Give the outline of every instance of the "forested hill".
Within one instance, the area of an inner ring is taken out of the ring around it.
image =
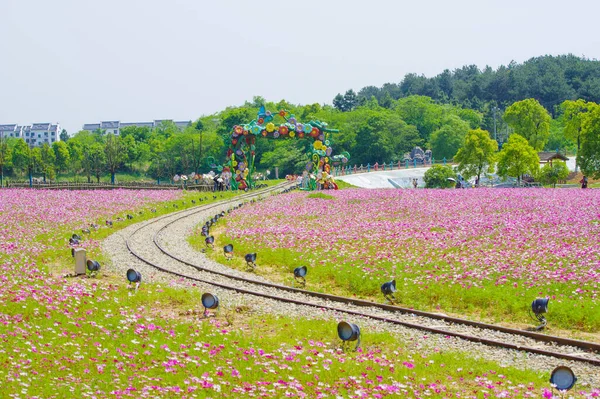
[[[475,65],[465,66],[454,71],[446,70],[434,77],[429,78],[413,73],[408,74],[398,83],[385,83],[382,87],[368,86],[359,90],[357,94],[350,90],[344,95],[338,94],[334,100],[335,107],[343,111],[354,95],[359,105],[374,97],[382,107],[392,107],[392,100],[413,95],[429,96],[437,102],[458,104],[466,108],[470,108],[485,112],[495,105],[504,108],[517,101],[529,98],[535,98],[554,116],[558,107],[564,100],[581,99],[598,103],[600,99],[600,61],[582,58],[572,55],[551,56],[547,55],[530,59],[522,64],[512,62],[507,66],[501,66],[495,70],[489,66],[481,70]]]

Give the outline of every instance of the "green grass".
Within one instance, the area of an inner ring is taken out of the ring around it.
[[[0,324],[0,336],[3,340],[0,354],[2,393],[8,397],[120,397],[112,391],[151,386],[162,388],[198,386],[190,379],[205,378],[213,384],[220,384],[223,393],[233,397],[232,388],[267,380],[272,388],[276,381],[299,381],[309,397],[315,397],[318,383],[335,384],[341,381],[338,394],[346,398],[361,387],[348,378],[360,379],[367,386],[398,381],[406,387],[445,385],[448,391],[482,395],[479,378],[489,379],[492,384],[506,384],[506,375],[512,384],[525,384],[536,390],[547,387],[549,372],[531,372],[503,366],[454,351],[443,351],[384,332],[362,328],[362,350],[345,354],[337,350],[339,343],[336,332],[337,321],[320,317],[317,311],[312,319],[263,314],[249,305],[223,303],[216,317],[204,318],[199,317],[201,291],[192,287],[178,288],[145,281],[136,293],[128,289],[123,276],[112,274],[103,269],[97,278],[68,279],[65,286],[38,287],[38,299],[32,296],[20,301],[2,302],[5,323]],[[208,196],[207,203],[231,197],[240,193],[224,193],[213,200],[212,193],[185,192],[183,199],[145,207],[142,216],[135,212],[135,219],[116,223],[112,229],[104,228],[92,233],[90,239],[99,240],[131,224],[193,206],[190,200]],[[72,268],[72,259],[63,243],[74,232],[62,229],[56,233],[38,237],[38,241],[52,247],[37,259],[53,275]],[[75,300],[46,304],[43,289],[66,290],[77,286],[83,287],[91,293]],[[288,277],[291,266],[301,263],[293,254],[273,254]],[[182,397],[180,392],[145,392],[150,397]],[[199,397],[221,397],[219,393],[209,389],[193,392]],[[95,248],[89,256],[103,261],[107,257]],[[269,256],[261,251],[259,263],[266,262]],[[318,277],[309,274],[309,289]],[[170,368],[165,365],[174,360],[181,364]],[[132,391],[132,397],[143,397],[142,392]],[[231,262],[240,267],[243,261],[238,258]],[[239,377],[232,376],[232,369],[241,372]],[[153,206],[158,210],[155,214],[148,211]],[[268,355],[251,354],[262,350]],[[282,360],[293,355],[297,360]],[[526,358],[520,352],[514,356]]]
[[[563,293],[571,293],[578,287],[570,283],[559,283],[549,284],[543,288],[537,287],[528,287],[525,281],[517,281],[518,288],[507,284],[500,285],[490,282],[466,290],[443,284],[419,285],[404,283],[404,279],[410,281],[414,279],[415,275],[403,272],[402,264],[397,264],[395,270],[398,291],[395,295],[399,306],[436,312],[443,312],[451,315],[507,325],[525,329],[539,324],[529,316],[530,302],[537,297],[550,297],[550,312],[547,316],[549,323],[544,332],[555,335],[565,335],[591,340],[599,340],[597,334],[600,330],[600,307],[592,303],[583,303],[575,293],[565,297]],[[225,232],[226,218],[210,232],[215,236],[215,250],[206,252],[209,257],[239,270],[246,270],[246,264],[243,258],[245,253],[258,252],[256,274],[281,284],[293,285],[293,269],[308,264],[301,254],[285,248],[275,249],[246,244],[228,236]],[[372,277],[366,277],[363,271],[351,264],[340,263],[335,265],[331,264],[322,264],[317,268],[309,268],[306,289],[318,292],[326,292],[348,297],[355,297],[376,302],[385,301],[380,292],[381,281]],[[220,248],[229,243],[235,243],[235,255],[232,261],[226,261]],[[189,242],[195,249],[200,250],[205,246],[198,232],[189,238]],[[378,264],[380,268],[392,269],[392,265]]]
[[[335,199],[336,198],[331,195],[325,194],[321,192],[315,192],[317,193],[312,193],[307,195],[307,198],[316,199],[335,200]]]

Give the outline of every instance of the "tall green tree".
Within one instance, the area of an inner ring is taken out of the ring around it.
[[[67,170],[69,166],[70,159],[70,155],[68,146],[65,141],[57,141],[52,144],[52,148],[54,152],[55,158],[55,167],[58,172],[63,172]]]
[[[498,156],[498,175],[505,177],[506,176],[516,177],[520,186],[522,175],[527,174],[536,175],[539,169],[539,157],[536,151],[525,138],[516,133],[509,136],[507,143],[504,144]]]
[[[28,144],[21,138],[19,138],[13,147],[12,152],[12,161],[13,167],[25,173],[28,169],[30,162],[31,154],[31,150]]]
[[[94,143],[90,144],[84,144],[82,148],[82,165],[89,184],[92,175],[96,177],[98,183],[100,182],[100,178],[104,170],[106,159],[105,149],[103,145],[99,143]]]
[[[465,121],[454,115],[451,115],[446,118],[442,126],[431,134],[429,141],[433,156],[437,159],[450,159],[454,157],[464,141],[466,135],[469,130],[469,124]]]
[[[453,161],[458,162],[458,169],[463,176],[467,179],[476,176],[479,182],[482,173],[493,172],[496,158],[496,152],[498,148],[497,142],[490,137],[489,132],[481,129],[475,129],[468,132],[462,146],[458,151]]]
[[[6,138],[2,135],[0,135],[0,188],[4,187],[3,186],[4,178],[4,171],[5,167],[10,165],[12,161],[11,149]]]
[[[550,122],[551,118],[548,112],[537,100],[531,98],[516,102],[505,110],[504,119],[515,132],[525,138],[534,149],[538,151],[542,151],[548,139],[550,130]]]
[[[68,130],[63,129],[62,130],[59,137],[61,142],[67,143],[70,137],[67,131]]]
[[[53,180],[55,177],[55,167],[56,157],[54,152],[52,148],[45,142],[40,149],[40,168],[43,174],[43,179],[46,183],[46,178]]]
[[[581,146],[581,137],[583,129],[583,123],[588,111],[596,104],[590,103],[582,99],[579,99],[575,101],[571,100],[567,100],[562,103],[561,108],[563,112],[564,124],[564,134],[566,138],[577,144],[577,153],[579,153]],[[578,168],[578,164],[576,159],[576,163],[575,172]]]
[[[120,166],[124,163],[127,158],[127,149],[122,140],[120,136],[116,136],[109,134],[106,138],[104,149],[106,162],[106,166],[111,175],[111,184],[115,185],[115,175]]]
[[[583,124],[581,138],[581,149],[577,155],[577,162],[580,164],[582,172],[586,175],[596,178],[600,178],[600,105],[593,105],[584,119]]]

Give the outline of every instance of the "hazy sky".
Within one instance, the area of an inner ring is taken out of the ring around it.
[[[569,1],[484,1],[456,0],[452,1],[314,0],[295,1],[109,0],[0,0],[0,123],[59,122],[72,134],[84,124],[104,120],[143,121],[157,119],[193,119],[251,99],[256,94],[273,101],[284,99],[293,103],[330,103],[335,95],[348,89],[399,81],[409,71],[432,76],[447,68],[452,69],[468,64],[497,66],[514,60],[520,62],[539,55],[572,53],[590,58],[600,58],[600,34],[597,29],[600,4],[597,0]]]

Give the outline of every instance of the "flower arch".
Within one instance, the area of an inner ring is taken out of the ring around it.
[[[265,138],[281,140],[288,139],[307,139],[312,141],[308,155],[309,161],[306,166],[306,170],[303,188],[310,190],[316,189],[318,183],[324,186],[336,187],[331,174],[331,168],[348,162],[350,154],[346,152],[333,156],[331,133],[335,133],[339,130],[327,128],[327,123],[315,120],[305,123],[299,122],[295,116],[284,109],[275,114],[267,110],[262,106],[259,111],[256,119],[247,124],[234,126],[230,136],[230,143],[223,168],[224,173],[231,172],[231,188],[244,190],[256,186],[253,178],[256,146],[256,138]]]

